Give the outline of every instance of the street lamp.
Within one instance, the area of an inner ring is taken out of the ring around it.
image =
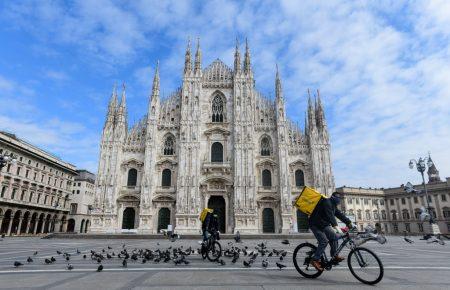
[[[17,160],[15,156],[12,153],[8,155],[6,154],[0,154],[0,171],[1,171],[3,167],[7,165],[9,162],[9,164],[13,164],[17,162]]]
[[[414,166],[415,166],[417,170],[421,174],[424,186],[425,196],[427,204],[427,210],[430,216],[430,221],[429,219],[430,225],[434,223],[433,213],[432,215],[431,208],[429,202],[429,198],[428,194],[427,187],[425,180],[424,173],[427,167],[429,168],[433,166],[433,162],[430,157],[426,157],[424,158],[420,157],[418,160],[412,159],[410,160],[409,164],[409,168],[413,170]]]

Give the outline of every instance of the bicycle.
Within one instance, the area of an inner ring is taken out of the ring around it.
[[[220,240],[219,231],[215,231],[211,233],[208,236],[207,240],[202,243],[201,252],[203,259],[207,259],[212,262],[215,262],[221,257],[222,253],[222,249],[221,244],[216,240]]]
[[[386,239],[382,236],[379,236],[372,233],[362,232],[357,233],[356,237],[361,238],[362,242],[358,243],[350,236],[350,232],[346,231],[340,238],[344,241],[339,245],[336,256],[347,246],[350,250],[347,259],[347,263],[350,271],[356,279],[365,284],[373,285],[378,283],[382,280],[384,273],[384,268],[382,262],[374,252],[366,248],[359,246],[363,243],[369,240],[376,240],[381,243],[385,243]],[[306,242],[297,246],[293,254],[294,264],[297,271],[303,276],[311,279],[319,277],[323,272],[311,265],[312,257],[318,247],[310,243]],[[333,259],[329,260],[325,252],[324,253],[321,258],[321,265],[324,270],[330,271],[333,266],[339,265]]]

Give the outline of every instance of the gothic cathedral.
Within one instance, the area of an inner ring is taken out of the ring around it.
[[[132,230],[138,233],[155,233],[171,224],[178,233],[200,233],[199,214],[204,207],[214,208],[219,217],[221,233],[285,233],[305,230],[306,218],[292,205],[304,185],[311,186],[328,195],[335,189],[331,165],[329,135],[320,96],[313,102],[309,99],[304,131],[287,118],[281,80],[277,69],[275,80],[275,100],[268,99],[256,90],[248,45],[246,44],[243,64],[237,44],[234,56],[234,70],[218,59],[203,69],[201,62],[201,51],[198,43],[193,64],[189,42],[186,52],[183,78],[181,87],[167,98],[160,99],[159,64],[156,69],[147,114],[132,127],[128,128],[125,88],[118,103],[117,90],[113,90],[101,139],[99,161],[91,232],[116,233]]]

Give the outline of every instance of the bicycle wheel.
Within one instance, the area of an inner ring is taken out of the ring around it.
[[[216,241],[214,241],[209,247],[207,250],[207,257],[209,261],[214,262],[218,260],[221,256],[222,249],[221,248],[221,244]]]
[[[353,276],[361,282],[365,284],[373,285],[376,284],[382,280],[384,273],[384,269],[383,265],[381,261],[375,253],[370,250],[362,247],[358,247],[352,250],[351,250],[348,256],[348,266]]]
[[[310,264],[317,247],[309,243],[302,243],[295,248],[293,255],[293,259],[294,265],[297,271],[303,276],[307,278],[316,278],[320,276],[323,272],[318,270]]]

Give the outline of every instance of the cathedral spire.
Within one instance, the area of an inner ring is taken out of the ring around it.
[[[311,129],[315,127],[316,123],[315,112],[314,106],[313,106],[311,98],[309,88],[308,90],[308,127],[309,127],[308,131],[310,134],[312,130]]]
[[[429,180],[428,182],[430,183],[435,182],[440,182],[441,180],[439,174],[439,172],[436,167],[434,163],[431,158],[430,154],[429,152],[428,163],[428,170],[427,172]]]
[[[277,99],[282,100],[283,96],[282,93],[282,87],[281,80],[279,75],[278,64],[276,64],[276,76],[275,81],[276,97]]]
[[[112,92],[108,107],[108,110],[105,123],[105,128],[107,125],[108,124],[113,124],[115,119],[115,115],[117,108],[117,92],[116,83],[114,83]]]
[[[195,62],[194,71],[195,73],[200,72],[201,68],[201,53],[200,44],[200,40],[201,39],[197,38],[197,48],[195,56]]]
[[[120,103],[119,109],[126,110],[126,87],[125,83],[123,83],[122,94],[121,100]]]
[[[246,47],[245,51],[244,66],[244,72],[246,73],[250,73],[251,71],[250,51],[249,49],[248,42],[247,38],[246,37]]]
[[[185,63],[184,72],[185,74],[189,74],[191,72],[192,68],[191,51],[191,42],[189,37],[185,55]]]
[[[241,61],[239,47],[239,41],[237,37],[236,40],[236,44],[234,58],[234,70],[235,74],[239,73],[241,70]]]
[[[321,101],[320,94],[319,90],[317,90],[317,103],[315,112],[317,121],[317,124],[321,127],[325,127],[326,125],[326,121],[323,106]]]
[[[159,97],[160,89],[160,85],[159,68],[159,61],[158,59],[155,71],[154,80],[153,78],[152,93],[152,97],[151,95],[152,100]]]

